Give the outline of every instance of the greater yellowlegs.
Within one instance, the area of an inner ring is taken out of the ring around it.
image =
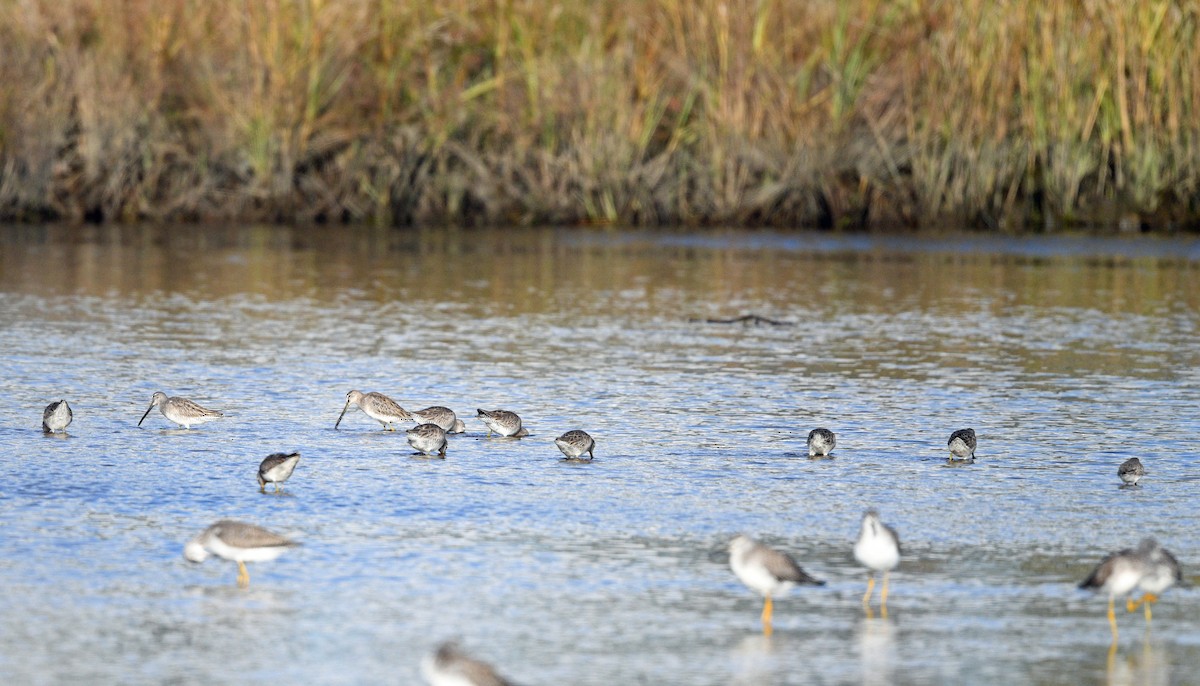
[[[591,461],[594,457],[595,442],[589,434],[582,430],[570,430],[554,440],[556,445],[569,461]],[[586,460],[582,460],[580,456],[586,452],[589,456]]]
[[[465,653],[453,642],[445,642],[432,653],[423,658],[421,664],[422,675],[430,686],[510,686],[512,683],[501,677],[491,665],[471,657]]]
[[[948,447],[951,454],[951,459],[967,459],[974,460],[977,443],[975,431],[971,428],[957,430],[952,433],[948,442]]]
[[[138,423],[139,427],[153,408],[157,406],[164,417],[170,421],[189,430],[193,424],[200,424],[215,420],[225,416],[219,411],[205,409],[189,399],[178,397],[168,397],[164,392],[155,392],[152,396],[150,405]]]
[[[445,457],[447,444],[446,432],[438,425],[430,423],[424,423],[406,431],[408,441],[413,448],[426,455]]]
[[[867,590],[863,597],[862,604],[868,608],[875,583],[875,574],[883,572],[883,579],[881,593],[881,614],[887,616],[886,606],[888,591],[888,582],[890,571],[898,565],[901,552],[898,535],[895,530],[882,522],[877,511],[869,508],[863,515],[859,535],[853,550],[855,559],[870,570]]]
[[[807,445],[810,457],[822,456],[828,456],[832,451],[836,444],[836,437],[833,432],[825,428],[818,428],[813,430],[808,434]]]
[[[503,437],[513,437],[517,438],[528,436],[529,432],[522,426],[521,418],[514,412],[503,410],[490,410],[477,409],[477,415],[485,424],[488,428],[488,437],[494,432]]]
[[[352,390],[346,394],[346,403],[335,425],[336,430],[351,405],[355,405],[368,416],[380,422],[385,430],[394,431],[392,424],[410,420],[410,414],[389,397],[381,393],[375,392],[363,393],[357,390]]]
[[[187,560],[198,563],[204,561],[210,553],[223,559],[236,562],[239,570],[238,585],[244,587],[249,585],[249,574],[244,563],[274,560],[290,548],[299,544],[256,525],[230,520],[220,520],[207,528],[185,545],[184,555]]]
[[[773,596],[782,596],[796,585],[821,585],[825,583],[806,574],[790,555],[771,548],[745,535],[739,535],[730,542],[730,564],[734,573],[747,587],[763,596],[764,606],[761,617],[764,634],[771,635],[772,629]]]
[[[1119,477],[1124,484],[1132,486],[1137,484],[1140,479],[1144,476],[1145,472],[1143,465],[1136,456],[1127,460],[1120,465],[1117,472]]]
[[[1078,587],[1085,589],[1090,589],[1107,593],[1109,597],[1107,616],[1111,627],[1114,645],[1118,638],[1118,630],[1114,610],[1115,597],[1128,595],[1137,587],[1149,570],[1149,555],[1158,544],[1152,539],[1144,539],[1137,549],[1126,549],[1107,555]]]
[[[274,492],[279,492],[282,484],[288,480],[292,474],[300,459],[300,452],[289,453],[274,453],[265,458],[260,464],[257,477],[261,492],[265,492],[265,484],[269,482],[276,484]]]
[[[73,418],[73,413],[66,400],[66,399],[51,403],[44,409],[42,427],[44,433],[49,434],[61,431],[65,433],[65,429],[71,422]]]
[[[1163,548],[1153,539],[1148,539],[1142,543],[1149,548],[1146,558],[1147,570],[1137,586],[1144,593],[1138,600],[1128,599],[1127,610],[1131,612],[1144,603],[1146,621],[1150,622],[1152,617],[1151,604],[1156,602],[1164,591],[1183,581],[1182,569],[1178,561],[1170,552]]]

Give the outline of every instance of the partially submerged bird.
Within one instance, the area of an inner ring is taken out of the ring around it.
[[[471,657],[465,653],[453,642],[444,642],[432,653],[423,658],[421,664],[421,673],[430,686],[511,686],[511,682],[501,677],[491,665]]]
[[[808,434],[807,445],[810,457],[827,456],[831,453],[836,444],[836,435],[830,430],[823,428],[818,428],[813,430]]]
[[[797,585],[824,585],[823,581],[815,579],[802,570],[791,556],[761,543],[745,535],[739,535],[730,542],[730,565],[734,573],[747,587],[763,596],[764,606],[761,617],[764,634],[770,635],[772,631],[773,598],[785,594]]]
[[[1122,482],[1126,485],[1134,486],[1144,476],[1145,472],[1143,465],[1136,456],[1127,460],[1120,465],[1117,473]]]
[[[344,407],[335,425],[335,431],[351,405],[358,407],[368,416],[380,422],[385,430],[394,431],[392,424],[409,420],[410,414],[389,397],[381,393],[375,392],[363,393],[357,390],[352,390],[347,393]]]
[[[158,407],[162,415],[170,421],[189,430],[193,424],[200,424],[215,420],[225,416],[219,411],[205,409],[189,399],[178,397],[168,397],[164,392],[155,392],[152,396],[150,405],[138,423],[139,428],[154,407]]]
[[[1138,584],[1138,589],[1144,592],[1142,597],[1135,601],[1131,597],[1127,602],[1127,611],[1133,612],[1139,605],[1144,605],[1146,622],[1150,622],[1152,618],[1151,605],[1158,601],[1160,595],[1169,588],[1183,581],[1182,568],[1177,559],[1168,551],[1152,539],[1148,539],[1152,542],[1146,557],[1147,569]]]
[[[187,560],[197,563],[204,561],[210,553],[226,560],[236,561],[239,571],[237,580],[239,587],[249,586],[249,575],[244,562],[273,561],[287,550],[300,544],[255,525],[231,520],[220,520],[207,528],[185,545],[184,555]]]
[[[453,427],[446,432],[452,434],[460,434],[466,432],[466,427],[464,422],[460,419],[456,418]]]
[[[971,428],[957,430],[952,433],[948,442],[948,447],[952,457],[949,459],[967,459],[974,460],[977,443],[975,431]]]
[[[1119,637],[1114,610],[1115,597],[1129,595],[1150,571],[1150,559],[1158,544],[1153,538],[1147,538],[1142,540],[1137,549],[1125,549],[1108,555],[1100,562],[1086,579],[1079,584],[1079,588],[1107,593],[1109,597],[1107,616],[1111,627],[1114,645]]]
[[[477,409],[477,415],[485,424],[488,428],[488,437],[494,432],[503,437],[510,437],[519,438],[530,435],[528,431],[522,427],[521,418],[514,412],[503,410],[490,410]]]
[[[855,559],[870,570],[868,586],[862,602],[868,609],[875,582],[875,575],[882,571],[883,577],[881,593],[881,613],[885,618],[887,614],[888,577],[890,573],[899,563],[901,550],[897,532],[882,522],[877,511],[871,508],[863,514],[859,536],[853,549]]]
[[[582,430],[570,430],[554,440],[556,445],[569,461],[591,461],[594,457],[595,442],[589,434]],[[580,457],[585,452],[590,456],[585,460]]]
[[[65,399],[51,403],[44,409],[42,427],[44,433],[49,434],[61,431],[65,433],[65,429],[71,422],[73,418],[73,412]]]
[[[258,470],[257,479],[260,486],[260,492],[265,492],[265,485],[269,482],[275,484],[275,492],[279,492],[282,484],[288,480],[292,474],[300,459],[300,452],[288,453],[275,453],[268,456],[261,462]]]
[[[445,457],[447,444],[446,432],[441,427],[431,423],[424,423],[406,431],[408,441],[413,448],[426,455]]]

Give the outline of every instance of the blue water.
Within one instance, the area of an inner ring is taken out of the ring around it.
[[[584,231],[371,232],[271,228],[77,229],[9,229],[0,241],[0,677],[4,683],[417,683],[420,657],[449,637],[520,683],[624,684],[977,683],[1189,683],[1200,663],[1200,626],[1194,589],[1172,589],[1155,608],[1151,632],[1140,614],[1120,613],[1121,640],[1111,658],[1104,600],[1074,588],[1103,555],[1154,534],[1195,574],[1200,548],[1195,512],[1200,354],[1200,263],[1195,241],[872,237],[761,233],[637,234]],[[775,634],[765,639],[757,622],[761,602],[730,573],[723,547],[739,531],[791,552],[826,587],[799,589],[776,603]],[[333,430],[349,389],[384,391],[408,408],[449,405],[469,424],[442,460],[413,459],[404,438],[354,410]],[[258,523],[304,543],[276,561],[250,565],[251,587],[237,589],[233,563],[190,564],[181,557],[185,540],[222,516]],[[893,577],[888,618],[865,616],[859,601],[866,577],[849,554],[863,508],[876,506],[901,535],[905,556]],[[226,419],[185,431],[155,412],[136,426],[156,389],[226,412]],[[304,456],[282,495],[260,494],[253,474],[267,453],[295,450]],[[518,410],[534,435],[520,441],[486,437],[475,407]],[[587,429],[598,441],[593,465],[563,464],[552,439],[573,427]],[[946,437],[966,425],[980,434],[976,465],[946,466]],[[42,407],[61,397],[75,408],[67,436],[44,437],[39,430]],[[803,439],[817,425],[838,432],[835,460],[809,461]],[[1149,472],[1138,489],[1119,488],[1116,465],[1139,456]],[[792,323],[781,327],[698,323],[752,312]]]

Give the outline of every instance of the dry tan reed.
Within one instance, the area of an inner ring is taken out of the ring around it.
[[[9,220],[175,221],[223,219],[396,224],[617,223],[863,227],[973,225],[999,230],[1050,229],[1070,225],[1195,227],[1200,176],[1200,9],[1196,2],[1060,1],[923,3],[913,1],[667,0],[620,3],[511,1],[414,3],[379,0],[7,0],[0,9],[0,217]]]

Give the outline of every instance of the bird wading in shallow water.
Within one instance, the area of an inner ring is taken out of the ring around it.
[[[1157,602],[1161,594],[1169,588],[1183,581],[1182,568],[1177,559],[1168,551],[1151,538],[1148,543],[1142,542],[1148,549],[1146,556],[1146,572],[1138,583],[1138,589],[1144,592],[1142,597],[1136,600],[1130,598],[1127,602],[1127,611],[1132,612],[1140,605],[1144,605],[1145,617],[1148,624],[1152,618],[1151,604]]]
[[[439,426],[426,422],[406,431],[408,441],[414,449],[428,456],[434,456],[445,457],[447,444],[446,432]]]
[[[1128,595],[1135,589],[1150,570],[1150,555],[1158,545],[1154,539],[1147,538],[1140,543],[1137,549],[1126,549],[1109,555],[1102,559],[1087,578],[1079,584],[1080,588],[1106,593],[1109,597],[1107,616],[1110,624],[1114,647],[1118,639],[1118,630],[1114,610],[1115,597]]]
[[[257,477],[261,492],[265,492],[265,485],[269,482],[275,484],[275,492],[280,492],[282,484],[289,479],[300,459],[300,452],[290,453],[274,453],[265,458],[260,464]]]
[[[201,424],[224,417],[223,413],[218,411],[205,409],[191,400],[180,397],[168,397],[164,392],[155,392],[152,396],[150,405],[138,423],[139,428],[154,407],[158,407],[162,415],[170,421],[189,430],[193,424]]]
[[[591,461],[594,457],[595,442],[589,434],[581,430],[570,430],[554,440],[556,445],[569,461]],[[585,459],[580,457],[585,452],[590,456]]]
[[[503,437],[521,438],[529,435],[528,431],[522,427],[521,418],[514,412],[503,410],[490,410],[477,409],[477,415],[485,424],[488,428],[488,437],[494,432]]]
[[[813,430],[808,434],[807,445],[809,457],[821,457],[828,456],[832,451],[836,444],[836,435],[831,431],[825,428],[818,428]]]
[[[56,402],[52,402],[44,409],[42,427],[44,433],[49,434],[61,431],[65,433],[65,429],[71,422],[73,418],[73,412],[65,399]]]
[[[971,428],[955,430],[949,438],[948,445],[952,460],[974,460],[977,443],[975,431]]]
[[[1136,456],[1127,460],[1120,465],[1117,473],[1124,485],[1135,486],[1145,473],[1144,467]]]
[[[785,594],[797,585],[824,585],[823,581],[818,580],[805,573],[790,555],[769,547],[745,535],[739,535],[730,542],[730,566],[735,574],[747,587],[764,597],[764,605],[761,617],[764,635],[772,635],[773,598]]]
[[[863,514],[859,535],[853,549],[855,559],[870,570],[867,589],[862,600],[863,604],[868,610],[875,583],[875,575],[882,572],[883,576],[881,592],[881,616],[887,617],[888,580],[890,571],[898,565],[900,559],[901,551],[898,535],[893,529],[882,522],[877,511],[870,509]]]
[[[236,562],[239,570],[237,581],[240,587],[246,588],[250,581],[245,562],[253,562],[274,560],[289,549],[299,544],[256,525],[230,520],[220,520],[207,528],[185,545],[184,555],[187,560],[197,563],[203,562],[210,553],[223,559]]]
[[[357,390],[352,390],[347,393],[344,407],[335,425],[335,431],[352,404],[360,409],[368,416],[380,422],[385,430],[394,431],[392,424],[410,420],[411,415],[402,408],[391,398],[381,393],[373,392],[363,393]]]

